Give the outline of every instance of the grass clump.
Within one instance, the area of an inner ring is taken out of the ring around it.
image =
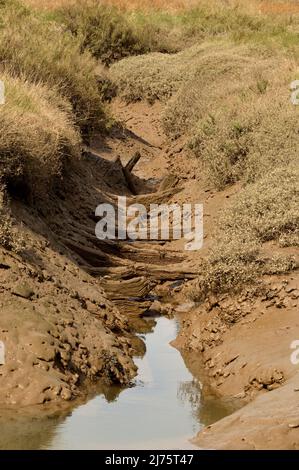
[[[60,24],[46,20],[43,16],[35,14],[17,2],[1,2],[0,7],[1,18],[0,31],[0,55],[1,67],[12,75],[25,76],[27,80],[36,83],[42,82],[50,88],[56,89],[62,96],[71,102],[76,123],[81,129],[84,134],[88,134],[95,128],[104,128],[105,116],[96,71],[96,62],[88,52],[82,52],[80,44],[71,34],[64,31]]]
[[[199,59],[208,47],[208,44],[194,46],[186,50],[173,55],[169,55],[160,53],[153,53],[134,58],[133,57],[125,59],[116,64],[111,67],[111,77],[117,87],[119,95],[128,102],[142,100],[146,100],[152,103],[157,100],[166,102],[181,89],[186,81],[193,77],[196,72],[196,65]]]
[[[145,99],[151,104],[158,100],[166,100],[170,98],[175,91],[179,89],[184,80],[184,66],[181,67],[181,71],[176,67],[175,75],[172,72],[172,67],[175,67],[173,56],[165,57],[165,55],[160,53],[152,53],[145,56],[141,56],[135,59],[129,58],[122,61],[111,68],[111,76],[113,81],[116,85],[118,94],[127,102],[133,102]]]
[[[144,36],[139,35],[134,25],[127,20],[126,16],[115,8],[101,3],[95,0],[91,0],[85,1],[79,0],[72,4],[64,6],[56,12],[56,16],[66,27],[73,35],[79,39],[83,50],[88,49],[96,58],[101,60],[106,66],[125,57],[145,53],[149,51],[149,47]]]
[[[71,105],[44,85],[33,84],[23,79],[11,77],[8,73],[1,73],[0,78],[5,83],[6,101],[1,107],[0,122],[0,176],[1,184],[6,186],[14,193],[19,192],[24,198],[27,193],[31,197],[41,197],[47,193],[54,181],[62,176],[68,159],[80,158],[80,135],[73,125]]]

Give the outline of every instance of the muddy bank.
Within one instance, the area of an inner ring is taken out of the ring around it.
[[[194,442],[202,448],[249,449],[288,449],[299,448],[299,435],[295,421],[298,414],[296,393],[299,379],[299,368],[291,362],[291,343],[299,337],[298,305],[299,293],[299,276],[295,273],[291,276],[267,278],[261,288],[244,290],[239,296],[224,296],[211,298],[191,313],[184,316],[180,334],[176,341],[176,345],[183,353],[198,352],[198,363],[193,364],[194,368],[202,367],[205,373],[205,384],[216,396],[237,401],[242,409],[201,431]]]
[[[5,348],[5,364],[0,365],[0,405],[13,405],[24,406],[64,400],[69,401],[84,393],[85,386],[99,380],[109,383],[128,384],[137,373],[132,357],[142,342],[136,339],[132,329],[107,292],[107,279],[103,277],[110,266],[119,267],[126,256],[107,243],[103,251],[94,234],[96,220],[94,214],[97,205],[110,199],[113,203],[113,194],[130,194],[122,167],[117,160],[110,162],[98,156],[83,153],[81,161],[68,169],[63,181],[46,197],[31,206],[22,195],[12,193],[2,196],[3,209],[9,211],[14,222],[14,236],[20,246],[19,250],[0,249],[0,338]],[[102,268],[100,274],[89,275],[90,268]]]
[[[5,346],[5,364],[1,366],[0,388],[1,392],[0,405],[31,405],[60,399],[70,400],[78,395],[80,389],[86,381],[102,379],[109,382],[127,383],[134,377],[136,370],[132,360],[131,335],[125,321],[105,295],[97,280],[90,277],[65,255],[59,253],[50,246],[48,240],[31,233],[32,247],[31,262],[16,254],[1,253],[1,295],[0,328],[1,340]]]
[[[127,196],[130,202],[166,202],[179,191],[179,178],[167,179],[167,166],[165,137],[158,126],[159,106],[137,105],[130,108],[117,101],[113,110],[121,122],[123,114],[131,113],[131,125],[117,124],[108,136],[95,136],[92,147],[84,150],[80,161],[69,165],[64,176],[47,196],[32,205],[17,193],[4,194],[2,199],[14,222],[15,236],[20,246],[19,251],[1,249],[0,270],[1,285],[0,340],[5,344],[5,364],[1,365],[0,388],[1,393],[0,404],[24,406],[64,400],[69,401],[81,395],[95,381],[128,385],[137,373],[132,356],[144,348],[142,341],[135,336],[136,329],[143,332],[144,322],[137,318],[154,302],[150,295],[154,287],[168,280],[185,279],[195,277],[187,263],[180,266],[184,256],[162,245],[103,242],[95,238],[95,208],[104,201],[116,206],[118,195]]]
[[[86,398],[62,404],[45,404],[41,407],[28,407],[18,410],[14,408],[1,411],[0,425],[2,430],[0,437],[0,449],[86,449],[192,449],[196,450],[196,446],[190,442],[194,432],[228,415],[232,410],[227,402],[202,393],[201,381],[189,369],[193,354],[183,357],[170,342],[177,336],[178,326],[176,317],[147,317],[148,333],[143,336],[146,346],[145,354],[134,359],[139,371],[132,387],[126,388],[115,385],[103,387],[94,385]],[[196,360],[196,352],[193,359]]]

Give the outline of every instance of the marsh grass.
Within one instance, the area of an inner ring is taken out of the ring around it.
[[[90,133],[95,127],[104,128],[105,116],[97,77],[95,72],[97,64],[88,52],[81,51],[80,43],[69,33],[65,32],[59,24],[49,21],[27,9],[20,2],[14,1],[0,5],[1,18],[0,31],[0,54],[1,68],[16,76],[24,76],[33,83],[42,83],[56,90],[65,98],[71,102],[75,118],[76,125],[80,127],[83,133]]]
[[[71,106],[56,93],[41,84],[33,84],[22,78],[14,78],[7,73],[1,73],[0,77],[6,85],[6,103],[1,106],[0,123],[0,175],[1,185],[6,185],[14,194],[20,187],[24,198],[27,193],[30,197],[46,195],[54,180],[62,176],[65,165],[68,159],[80,158],[80,136],[73,124]]]
[[[263,251],[263,245],[267,242],[274,242],[282,246],[298,246],[299,242],[298,232],[299,224],[298,198],[299,194],[299,176],[298,161],[286,167],[282,166],[274,169],[254,183],[250,184],[241,192],[228,209],[224,212],[219,220],[214,246],[209,255],[201,265],[201,274],[191,292],[192,298],[203,299],[208,292],[222,292],[236,289],[245,284],[252,283],[264,274],[282,274],[298,268],[298,263],[292,256],[272,255],[266,255]]]
[[[295,259],[277,254],[272,256],[263,247],[270,242],[279,247],[299,246],[298,184],[298,109],[290,104],[289,83],[298,77],[298,53],[299,23],[297,14],[265,15],[260,10],[261,2],[216,2],[196,1],[186,8],[186,2],[174,1],[171,8],[166,8],[164,0],[155,1],[155,9],[145,0],[127,1],[83,2],[79,0],[44,2],[33,0],[35,11],[23,6],[16,0],[10,2],[1,0],[0,43],[1,74],[7,86],[7,101],[0,112],[0,183],[15,192],[19,186],[33,197],[42,190],[48,191],[55,179],[62,176],[68,160],[80,158],[80,132],[85,135],[97,128],[104,128],[107,122],[102,100],[110,98],[115,91],[127,101],[147,100],[151,103],[158,99],[166,103],[162,121],[165,131],[171,139],[184,138],[203,168],[208,181],[218,190],[241,181],[241,188],[228,209],[222,215],[214,235],[214,247],[200,267],[201,272],[192,295],[201,300],[210,292],[223,292],[255,281],[265,274],[279,274],[298,268]],[[113,64],[109,71],[97,63],[98,58],[105,64]]]

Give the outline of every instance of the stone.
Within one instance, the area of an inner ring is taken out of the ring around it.
[[[70,401],[72,397],[72,394],[70,390],[66,388],[64,388],[61,390],[61,394],[60,394],[62,399],[66,401]]]

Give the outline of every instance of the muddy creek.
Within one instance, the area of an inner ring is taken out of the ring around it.
[[[178,334],[178,324],[176,320],[161,317],[156,320],[156,325],[151,333],[145,334],[146,352],[143,358],[135,358],[139,371],[133,387],[121,390],[117,387],[109,387],[105,394],[100,394],[74,409],[65,413],[58,412],[43,418],[26,417],[19,411],[18,415],[14,414],[1,413],[1,422],[0,449],[169,449],[188,449],[195,448],[189,441],[202,427],[216,421],[229,413],[228,407],[216,400],[202,401],[200,382],[190,374],[181,355],[170,343]]]

